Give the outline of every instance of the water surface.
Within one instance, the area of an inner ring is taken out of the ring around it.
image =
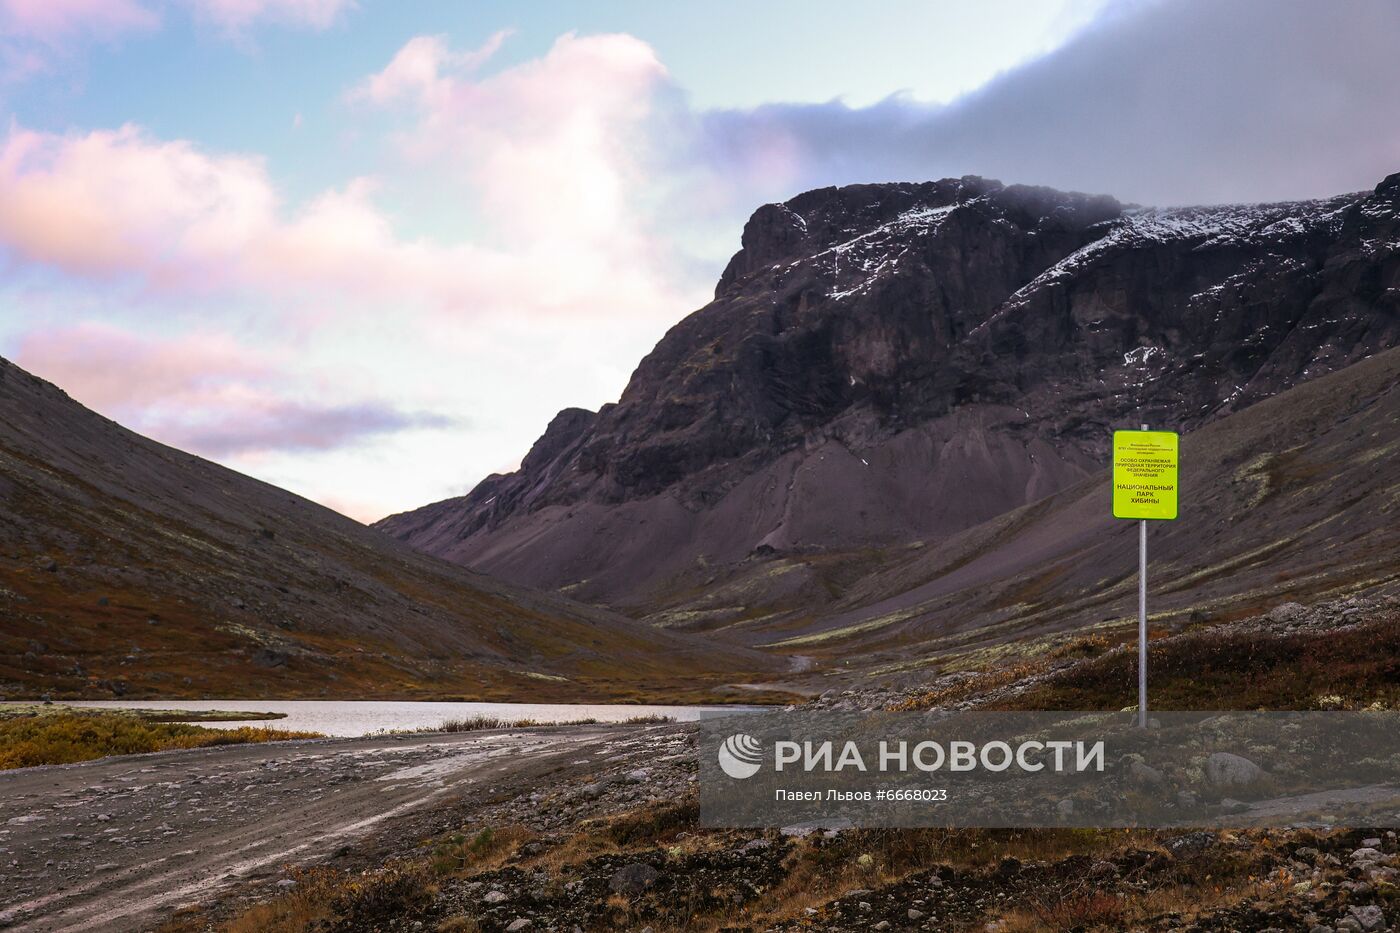
[[[621,722],[633,717],[650,715],[667,716],[683,723],[766,709],[758,706],[679,706],[615,704],[554,704],[394,701],[248,700],[220,700],[74,701],[77,706],[188,710],[229,710],[286,714],[285,718],[201,724],[210,727],[235,727],[243,725],[266,725],[281,729],[314,731],[333,736],[359,736],[376,732],[439,728],[446,720],[485,716],[511,721],[528,719],[543,723],[591,719],[607,722]]]

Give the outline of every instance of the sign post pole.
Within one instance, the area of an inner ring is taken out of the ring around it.
[[[1138,724],[1140,728],[1147,728],[1147,572],[1147,535],[1148,521],[1142,518],[1139,522],[1140,529],[1139,543],[1139,672]],[[1140,427],[1144,431],[1149,430],[1149,425],[1144,424]]]
[[[1147,728],[1147,673],[1148,651],[1147,596],[1147,546],[1148,524],[1149,520],[1176,520],[1178,511],[1179,436],[1173,431],[1151,431],[1145,423],[1138,431],[1115,431],[1113,440],[1112,514],[1115,518],[1135,520],[1139,523],[1138,650],[1138,726]]]

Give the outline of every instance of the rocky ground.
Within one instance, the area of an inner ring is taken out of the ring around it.
[[[21,930],[304,931],[630,931],[965,930],[989,933],[1039,930],[1378,931],[1400,922],[1400,839],[1388,829],[1221,832],[1097,830],[708,830],[698,827],[696,734],[682,725],[564,727],[288,743],[151,755],[0,774],[0,922]],[[1263,617],[1162,637],[1154,645],[1218,634],[1343,641],[1397,608],[1395,599],[1352,597],[1310,607],[1282,604]],[[967,708],[998,703],[1112,656],[1112,650],[1095,658],[1056,657],[1025,684],[992,671],[958,674]],[[905,707],[928,698],[926,690],[853,691],[822,697],[813,706],[840,709]]]
[[[661,729],[610,745],[586,775],[559,776],[545,790],[520,788],[481,805],[459,803],[414,826],[426,835],[409,846],[402,831],[368,840],[358,853],[377,851],[382,867],[348,854],[332,860],[343,873],[291,874],[246,885],[212,911],[187,914],[166,930],[548,931],[630,930],[867,931],[1177,930],[1216,933],[1244,930],[1377,931],[1400,915],[1395,881],[1400,848],[1396,833],[1286,831],[1252,833],[1083,831],[704,831],[695,826],[693,739],[683,732]],[[458,829],[427,835],[428,829],[455,825]],[[270,904],[265,900],[268,884],[279,893]]]
[[[366,739],[304,741],[127,756],[58,767],[24,769],[0,774],[0,924],[34,931],[147,929],[171,910],[216,896],[231,885],[242,885],[244,894],[263,896],[278,890],[285,868],[338,857],[350,864],[377,864],[414,840],[457,825],[459,806],[489,807],[502,783],[538,786],[546,774],[562,769],[589,777],[630,748],[638,729],[600,726],[423,736],[384,736]],[[377,831],[390,843],[355,849]],[[553,818],[568,819],[578,810],[564,807]]]

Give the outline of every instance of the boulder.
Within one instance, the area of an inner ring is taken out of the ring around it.
[[[656,882],[660,875],[658,870],[644,863],[633,863],[618,869],[609,879],[608,886],[613,893],[631,897],[640,894]]]
[[[1241,787],[1251,785],[1265,774],[1258,765],[1246,758],[1229,752],[1215,752],[1208,757],[1205,764],[1205,771],[1207,779],[1212,785],[1220,787]]]

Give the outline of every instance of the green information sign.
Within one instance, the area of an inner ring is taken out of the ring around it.
[[[1179,437],[1176,432],[1143,430],[1118,430],[1113,434],[1113,484],[1112,513],[1115,518],[1137,520],[1175,520],[1178,516],[1178,463]]]

